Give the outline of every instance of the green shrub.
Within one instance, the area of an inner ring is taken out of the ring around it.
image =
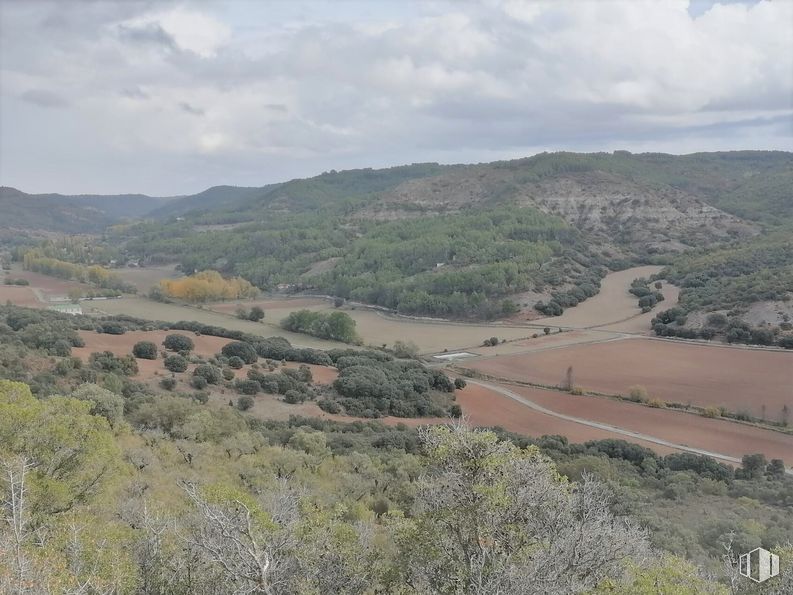
[[[237,399],[237,408],[241,411],[246,411],[250,410],[253,406],[255,402],[254,398],[249,394],[244,394]]]
[[[164,361],[164,367],[172,372],[182,372],[186,371],[188,367],[188,363],[187,359],[182,356],[178,354],[174,354],[167,357]]]
[[[163,341],[163,345],[167,350],[179,352],[191,352],[194,348],[194,343],[190,337],[180,334],[168,334]]]
[[[221,351],[223,355],[229,358],[237,357],[247,364],[251,364],[257,361],[258,355],[253,345],[247,342],[241,341],[235,341],[225,345]]]
[[[158,349],[154,342],[146,341],[140,341],[135,344],[132,351],[134,356],[137,358],[144,359],[153,360],[157,359],[158,353]]]

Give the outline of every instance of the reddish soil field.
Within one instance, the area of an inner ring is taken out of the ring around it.
[[[77,287],[87,291],[94,288],[86,284],[68,280],[61,279],[29,271],[14,271],[11,277],[27,279],[30,283],[30,287],[36,288],[49,295],[67,295],[71,288]]]
[[[73,355],[87,361],[91,353],[101,351],[110,351],[119,356],[131,354],[134,344],[140,341],[152,341],[162,350],[161,344],[166,335],[173,333],[184,334],[190,337],[195,345],[194,353],[205,358],[220,352],[223,346],[231,341],[228,339],[206,335],[196,336],[189,332],[169,331],[130,331],[122,335],[113,335],[96,333],[91,331],[78,331],[86,343],[85,347],[72,349]],[[142,379],[151,379],[157,376],[171,375],[163,366],[163,360],[159,358],[155,360],[137,359],[139,371],[137,378]],[[330,384],[338,375],[338,371],[334,368],[316,365],[310,365],[314,384]],[[245,378],[250,366],[245,366],[241,369],[234,372],[237,378]],[[181,379],[190,377],[193,365],[184,373],[176,376]],[[286,368],[297,368],[301,364],[294,362],[288,362]]]
[[[683,445],[741,458],[744,454],[763,453],[769,458],[780,458],[789,466],[793,466],[793,436],[718,419],[710,419],[678,411],[651,408],[636,404],[589,396],[574,396],[566,393],[529,387],[505,385],[511,390],[540,405],[556,412],[603,423],[646,434]],[[489,399],[484,407],[488,410],[491,406]],[[624,440],[626,436],[616,436]],[[647,445],[655,449],[657,445]]]
[[[611,342],[573,346],[540,352],[498,357],[464,364],[493,376],[554,386],[563,382],[568,365],[574,367],[574,383],[586,390],[612,394],[628,395],[631,386],[640,385],[647,389],[650,396],[666,401],[703,406],[723,406],[732,411],[746,411],[758,417],[762,415],[764,404],[766,417],[773,420],[778,419],[785,404],[793,412],[793,353],[700,345],[644,339],[628,339]]]
[[[9,302],[15,305],[36,308],[44,308],[45,304],[39,302],[35,294],[31,288],[26,286],[12,286],[0,285],[0,304],[5,304]]]
[[[573,443],[582,443],[588,441],[614,438],[626,440],[626,436],[561,419],[533,410],[518,402],[485,387],[470,384],[465,388],[456,392],[458,401],[472,425],[485,427],[500,426],[507,430],[533,437],[539,437],[543,435],[564,435]],[[674,453],[673,449],[656,444],[637,440],[638,444],[652,449],[662,454]]]
[[[190,332],[182,331],[161,331],[129,331],[122,335],[113,335],[88,331],[78,331],[86,344],[82,350],[88,350],[88,353],[99,351],[110,351],[118,356],[131,354],[134,344],[140,341],[150,341],[156,344],[160,350],[164,349],[162,343],[167,334],[183,334],[191,338],[195,346],[194,352],[198,355],[208,357],[220,352],[223,346],[230,342],[230,339],[206,335],[197,336]]]

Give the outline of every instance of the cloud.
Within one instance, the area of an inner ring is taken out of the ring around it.
[[[178,106],[182,111],[191,115],[202,116],[206,113],[203,109],[194,106],[187,102],[179,102]]]
[[[118,35],[122,41],[137,44],[150,44],[159,45],[170,49],[176,46],[174,39],[158,23],[151,22],[137,25],[129,24],[118,24]]]
[[[25,149],[14,136],[37,138],[48,132],[50,152],[81,159],[53,174],[51,190],[89,191],[96,176],[107,177],[112,191],[185,192],[220,183],[254,185],[335,168],[388,165],[428,160],[460,162],[523,156],[539,150],[694,150],[756,148],[793,149],[793,42],[790,36],[793,2],[688,0],[568,0],[564,2],[510,0],[416,3],[253,3],[242,0],[193,3],[137,0],[121,3],[39,2],[2,4],[0,123],[0,150],[15,146],[1,173],[27,189],[41,183],[35,148]],[[70,111],[49,110],[46,123],[35,118],[8,98],[47,107],[71,106]],[[73,139],[78,129],[81,142],[80,154]]]
[[[70,104],[66,99],[54,92],[43,89],[31,89],[21,94],[21,98],[27,102],[45,108],[62,108],[66,107]]]

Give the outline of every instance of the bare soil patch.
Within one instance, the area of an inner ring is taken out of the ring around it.
[[[350,347],[340,342],[324,340],[283,330],[277,325],[281,318],[275,315],[276,321],[266,319],[260,323],[238,319],[232,315],[212,311],[204,308],[190,307],[174,304],[159,303],[142,297],[126,297],[120,299],[97,302],[82,302],[84,312],[90,303],[95,314],[124,314],[150,320],[171,322],[184,321],[196,321],[204,324],[217,326],[233,330],[238,330],[258,336],[265,337],[280,336],[286,338],[295,346],[325,349]]]
[[[762,416],[764,404],[766,419],[777,420],[785,404],[793,413],[793,353],[700,345],[638,338],[584,345],[575,345],[559,349],[496,358],[466,363],[466,367],[474,368],[493,376],[553,386],[560,385],[569,366],[573,367],[575,384],[587,390],[611,394],[628,395],[631,386],[640,385],[647,389],[650,396],[666,401],[703,406],[723,406],[732,411],[746,411],[757,417]]]
[[[162,266],[133,268],[128,267],[115,269],[111,271],[126,281],[136,287],[140,294],[147,294],[152,287],[158,285],[159,281],[163,279],[171,279],[180,277],[183,275],[175,270],[175,265],[166,265]]]
[[[47,305],[39,301],[33,289],[27,286],[12,286],[0,285],[0,304],[5,304],[9,302],[15,305],[36,308],[43,308]]]
[[[94,289],[90,285],[74,281],[61,279],[29,271],[25,271],[20,269],[16,269],[9,274],[14,278],[20,278],[28,280],[30,284],[29,288],[34,288],[39,290],[49,298],[55,296],[66,296],[71,288],[79,288],[86,291]]]
[[[156,344],[160,350],[164,349],[162,343],[167,334],[183,334],[191,338],[195,346],[194,353],[203,357],[209,357],[220,352],[223,346],[230,342],[230,339],[206,335],[197,336],[188,331],[158,331],[129,331],[122,335],[114,335],[89,331],[79,331],[80,335],[86,343],[85,347],[79,349],[86,350],[90,353],[100,351],[110,351],[118,356],[131,354],[133,346],[140,341],[150,341]]]
[[[533,437],[539,437],[545,435],[564,435],[572,442],[580,443],[588,441],[615,438],[625,439],[624,435],[618,434],[557,418],[531,409],[497,392],[481,386],[470,384],[466,388],[457,391],[457,400],[472,425],[488,427],[500,426],[507,430]],[[641,442],[645,446],[660,449],[665,448],[655,444]],[[665,450],[671,453],[671,448]]]
[[[543,406],[556,412],[605,423],[691,447],[703,449],[740,458],[745,454],[762,453],[769,458],[780,458],[789,466],[793,465],[793,436],[718,419],[710,419],[678,411],[651,408],[636,404],[589,396],[576,396],[566,393],[521,386],[505,385],[510,389]]]
[[[580,328],[588,328],[617,322],[642,314],[638,304],[638,298],[628,292],[632,281],[637,278],[644,277],[648,278],[653,274],[658,272],[664,267],[652,265],[636,267],[608,274],[601,282],[600,293],[586,300],[575,307],[566,309],[561,316],[536,319],[533,323]]]

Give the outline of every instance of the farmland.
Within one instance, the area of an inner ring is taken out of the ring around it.
[[[602,281],[600,293],[558,317],[529,320],[514,317],[499,323],[466,323],[399,317],[349,303],[340,308],[353,318],[365,345],[392,345],[397,341],[415,343],[423,355],[463,349],[475,355],[463,365],[495,377],[552,386],[562,384],[568,367],[573,366],[575,383],[586,391],[626,395],[632,386],[644,386],[651,398],[705,407],[716,406],[777,421],[785,404],[793,410],[793,354],[671,342],[638,337],[649,334],[649,322],[655,311],[642,314],[628,289],[633,278],[652,276],[661,267],[643,266],[609,274]],[[567,393],[540,391],[530,396],[549,410],[644,433],[653,437],[732,456],[759,451],[772,458],[791,447],[788,436],[724,421],[588,397],[573,397]],[[335,310],[330,300],[310,297],[268,298],[217,303],[201,307],[156,302],[141,296],[82,303],[84,310],[98,314],[122,314],[162,321],[191,320],[263,336],[282,335],[298,346],[330,349],[343,344],[284,331],[279,322],[291,312],[302,309],[325,312]],[[541,413],[489,389],[471,384],[457,396],[464,414],[476,425],[497,426],[529,435],[558,434],[577,442],[607,438],[629,439],[665,454],[671,448]],[[119,336],[83,332],[86,347],[74,349],[74,354],[86,360],[91,352],[108,350],[119,355],[129,354],[135,342],[143,339],[161,343],[164,332],[132,332]],[[259,396],[250,414],[260,418],[285,419],[293,413],[329,419],[351,419],[322,412],[313,401],[291,406],[275,396]],[[12,301],[36,305],[35,291],[65,291],[73,283],[25,272],[33,286],[0,288],[13,293]],[[146,269],[124,269],[125,280],[144,286],[175,273],[170,266]],[[165,374],[160,361],[138,360],[140,380],[151,382]],[[227,339],[196,337],[196,354],[206,357],[218,352]],[[249,309],[259,305],[266,313],[262,322],[238,319],[237,308]],[[316,382],[328,383],[336,376],[335,368],[312,369]],[[675,304],[678,288],[664,283],[665,306]],[[209,401],[218,406],[228,404],[228,396],[215,391]],[[483,340],[494,335],[502,341],[496,346],[482,347]],[[398,418],[382,418],[386,424],[405,422]],[[176,388],[190,390],[182,378]],[[241,369],[234,376],[244,379],[247,369]]]
[[[466,365],[492,376],[552,386],[561,385],[569,366],[573,366],[574,384],[586,390],[626,396],[632,386],[639,385],[646,388],[650,396],[669,402],[703,406],[722,406],[731,411],[746,411],[754,416],[777,420],[784,405],[793,410],[793,354],[787,352],[754,350],[732,347],[698,345],[648,339],[636,338],[583,345],[573,345],[563,348],[480,360]]]
[[[16,305],[37,308],[44,307],[44,303],[40,302],[35,292],[32,288],[23,286],[12,286],[0,285],[0,304],[10,303]]]
[[[507,388],[542,407],[559,414],[605,424],[685,446],[731,456],[738,459],[749,452],[761,452],[770,458],[782,458],[788,466],[793,465],[793,436],[718,419],[708,419],[678,411],[650,408],[627,402],[619,402],[604,398],[572,395],[568,393],[531,387],[502,384]],[[503,419],[516,428],[531,427],[531,423],[538,423],[538,427],[549,428],[541,433],[553,433],[549,430],[559,423],[570,423],[537,412],[537,422],[508,406],[503,405],[510,416]],[[501,407],[500,400],[507,397],[493,395],[493,391],[490,391],[480,406],[467,402],[473,420],[477,417],[475,411],[488,411],[495,406]],[[585,439],[589,432],[595,429],[583,425],[579,428],[567,428],[562,433],[574,441]],[[644,442],[646,446],[663,453],[667,447]],[[608,437],[626,439],[625,435],[612,435]]]

